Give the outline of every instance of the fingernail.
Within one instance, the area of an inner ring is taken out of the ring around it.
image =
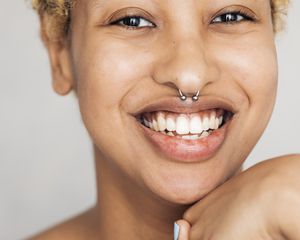
[[[178,240],[180,227],[175,221],[174,226],[174,240]]]

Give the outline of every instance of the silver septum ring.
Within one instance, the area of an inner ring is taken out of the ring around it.
[[[186,101],[187,99],[187,95],[185,95],[179,88],[178,91],[179,89],[180,98],[182,101]],[[198,101],[200,93],[199,89],[196,94],[195,94],[191,97],[193,101]]]

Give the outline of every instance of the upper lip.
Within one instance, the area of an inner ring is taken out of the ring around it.
[[[195,113],[206,110],[213,109],[218,109],[216,108],[223,109],[229,111],[234,114],[238,112],[237,106],[230,101],[226,99],[220,97],[212,96],[200,96],[197,102],[193,102],[189,97],[186,101],[182,101],[177,97],[171,97],[158,99],[142,106],[134,113],[135,117],[141,115],[142,113],[159,111],[167,111],[177,113],[183,113],[187,114],[191,113]]]

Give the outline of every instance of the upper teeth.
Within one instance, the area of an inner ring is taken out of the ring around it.
[[[177,135],[196,134],[201,134],[203,131],[218,129],[221,124],[223,120],[223,116],[217,116],[216,110],[211,110],[203,113],[183,114],[168,113],[160,111],[155,113],[148,113],[143,116],[143,121],[145,125],[155,131],[163,132],[167,130],[168,132],[172,132],[176,131]]]

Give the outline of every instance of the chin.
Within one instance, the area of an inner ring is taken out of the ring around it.
[[[217,171],[212,171],[208,170],[204,172],[213,172],[216,174],[202,175],[201,174],[203,171],[195,169],[191,169],[182,174],[176,176],[176,171],[171,172],[169,168],[168,172],[162,173],[162,171],[158,172],[154,177],[152,176],[145,180],[148,188],[150,188],[151,192],[158,196],[162,199],[173,204],[188,205],[196,202],[200,200],[205,197],[208,193],[212,191],[219,185],[223,182],[223,179]]]
[[[167,191],[161,191],[158,193],[160,197],[174,204],[185,205],[193,204],[194,203],[201,200],[203,198],[212,190],[214,189],[214,187],[205,189],[202,189],[197,186],[197,184],[193,184],[195,185],[182,187],[180,186],[174,186],[174,188]]]

